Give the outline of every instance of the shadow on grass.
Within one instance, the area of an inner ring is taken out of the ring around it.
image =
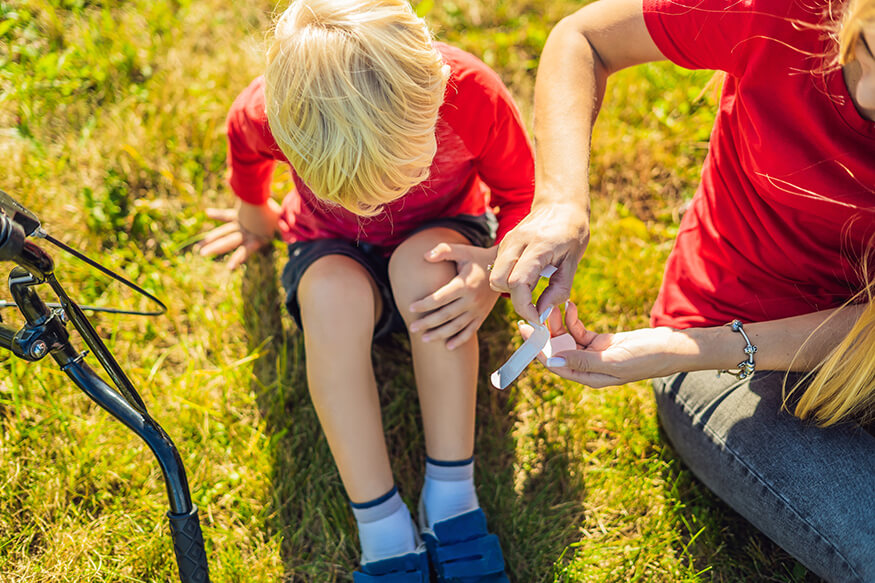
[[[243,280],[244,325],[250,350],[255,354],[253,385],[270,440],[274,461],[265,526],[271,536],[281,536],[281,551],[285,569],[284,581],[306,582],[350,581],[359,556],[355,525],[340,479],[307,392],[303,337],[285,315],[273,250],[249,258]],[[478,423],[475,450],[478,494],[492,530],[500,536],[512,582],[526,583],[553,580],[553,566],[563,549],[575,540],[578,514],[568,508],[582,508],[582,484],[569,478],[569,455],[565,448],[545,440],[539,449],[541,472],[515,488],[516,460],[513,429],[517,420],[511,393],[497,391],[488,385],[488,374],[508,356],[512,329],[500,310],[494,310],[481,329],[480,360],[481,370],[477,404]],[[401,333],[374,349],[374,368],[381,397],[386,438],[398,487],[411,509],[415,509],[423,480],[425,451],[407,337]]]

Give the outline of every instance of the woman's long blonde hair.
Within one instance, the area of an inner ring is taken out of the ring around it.
[[[435,127],[449,74],[423,20],[416,16],[407,0],[294,0],[277,20],[265,75],[266,112],[273,137],[300,177],[316,196],[363,216],[376,215],[381,205],[396,199],[427,178],[436,147]]]
[[[804,376],[789,393],[803,391],[793,412],[797,417],[814,419],[820,426],[829,426],[848,419],[855,419],[867,424],[875,418],[875,302],[875,280],[846,305],[865,302],[865,307],[850,331],[815,370]]]
[[[827,426],[852,418],[867,422],[875,419],[875,302],[875,281],[872,266],[875,240],[871,240],[863,254],[860,269],[867,285],[844,306],[865,303],[863,311],[847,335],[816,368],[799,381],[789,394],[802,391],[794,410],[796,417],[814,419],[820,426]],[[836,19],[834,34],[837,44],[836,64],[842,66],[854,60],[854,51],[860,41],[864,24],[875,22],[875,0],[848,0],[840,18]]]

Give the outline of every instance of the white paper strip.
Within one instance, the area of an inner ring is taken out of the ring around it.
[[[503,390],[513,382],[537,356],[548,343],[550,338],[550,333],[546,325],[530,323],[534,329],[532,334],[510,357],[500,368],[491,375],[491,381],[494,387]]]
[[[490,378],[494,387],[503,390],[513,382],[537,356],[539,352],[544,352],[547,357],[557,352],[576,349],[576,343],[568,333],[551,340],[549,330],[544,323],[549,316],[553,308],[551,305],[541,316],[541,323],[528,322],[534,329],[532,334],[511,356],[506,363],[493,373]],[[549,265],[540,273],[541,277],[550,277],[558,270],[555,266]]]

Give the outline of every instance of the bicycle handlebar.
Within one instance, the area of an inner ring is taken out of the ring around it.
[[[165,482],[170,508],[167,514],[181,583],[209,583],[208,566],[197,509],[192,503],[184,467],[175,445],[160,425],[149,415],[141,398],[81,310],[68,296],[53,274],[54,265],[51,257],[35,244],[26,240],[25,228],[5,214],[0,212],[0,261],[11,261],[19,264],[9,273],[9,287],[16,304],[24,316],[27,324],[19,331],[0,323],[0,345],[24,360],[36,361],[50,354],[67,376],[95,402],[134,432],[147,444],[159,463]],[[66,316],[70,319],[114,383],[114,389],[83,362],[85,353],[78,353],[71,344],[65,325]],[[60,300],[61,309],[51,310],[36,293],[34,286],[47,282]],[[34,216],[21,207],[27,213],[23,216],[31,222],[31,233],[40,225]],[[2,202],[8,200],[18,204],[3,192]]]

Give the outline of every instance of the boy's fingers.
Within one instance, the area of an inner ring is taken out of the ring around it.
[[[431,262],[446,261],[453,261],[456,259],[453,246],[445,242],[441,242],[425,254],[426,260]]]
[[[239,230],[239,226],[235,223],[227,223],[209,231],[205,234],[201,242],[202,246],[204,244],[210,243],[220,238]]]
[[[422,338],[424,342],[431,342],[437,340],[446,340],[454,336],[470,324],[471,320],[466,314],[461,314],[438,327],[429,330]]]
[[[229,259],[227,264],[228,270],[234,270],[247,260],[251,255],[261,247],[262,247],[263,243],[256,239],[248,238],[244,240],[242,245],[236,249]]]
[[[457,305],[459,301],[454,301],[440,309],[425,316],[411,323],[409,328],[410,332],[415,333],[423,332],[428,333],[457,317],[464,311],[462,305]]]
[[[417,312],[421,313],[428,312],[435,310],[459,298],[464,290],[464,283],[459,277],[455,277],[446,284],[428,296],[412,303],[409,308],[411,312]]]
[[[225,254],[239,247],[243,241],[243,235],[237,231],[215,240],[201,246],[199,253],[203,256],[216,256]]]
[[[226,265],[229,270],[233,270],[240,266],[247,259],[249,255],[249,251],[245,246],[241,246],[236,249],[232,254],[229,259]]]
[[[449,340],[446,345],[448,350],[453,350],[467,342],[475,334],[478,327],[475,321],[471,321],[464,329]]]
[[[205,212],[208,218],[215,220],[219,220],[228,222],[236,220],[237,214],[238,214],[236,209],[206,208]]]

